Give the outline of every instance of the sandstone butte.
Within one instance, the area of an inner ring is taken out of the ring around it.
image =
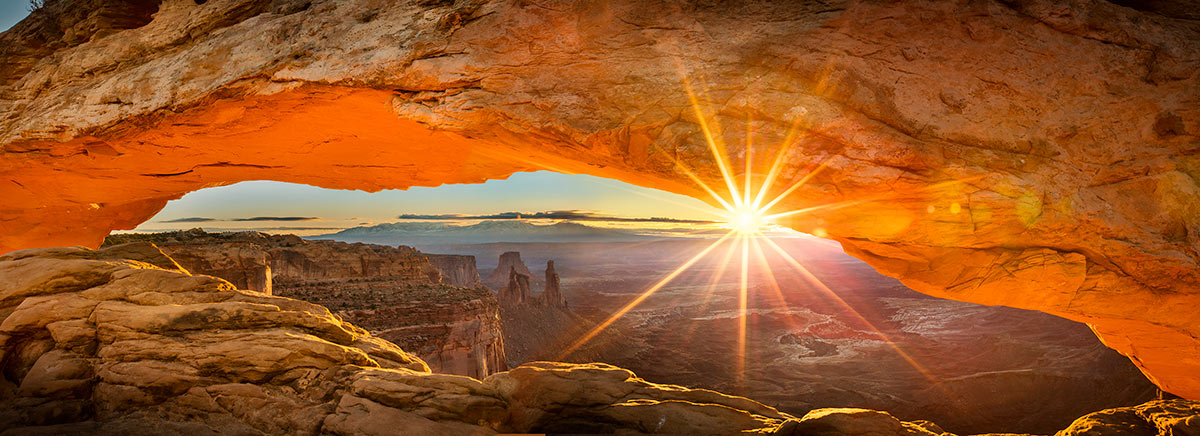
[[[1128,356],[1164,391],[1200,400],[1200,186],[1200,17],[1190,3],[1021,0],[1002,2],[707,2],[631,1],[589,2],[301,0],[47,0],[46,5],[0,36],[0,199],[0,252],[36,247],[97,246],[112,229],[130,229],[188,191],[249,180],[272,180],[365,191],[487,181],[530,169],[585,173],[711,200],[683,168],[711,186],[722,187],[720,167],[705,141],[705,125],[735,169],[751,166],[756,185],[762,186],[777,155],[781,159],[772,193],[803,180],[774,210],[807,209],[781,223],[839,241],[847,252],[920,292],[949,299],[1038,310],[1089,324],[1107,345]]]

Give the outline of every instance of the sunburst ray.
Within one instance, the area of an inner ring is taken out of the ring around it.
[[[721,279],[724,278],[725,272],[729,265],[736,250],[733,244],[728,244],[723,257],[715,269],[711,279],[704,293],[702,301],[697,313],[706,313],[708,309],[717,286],[719,286]],[[690,323],[688,330],[685,335],[685,342],[690,343],[691,338],[699,324],[698,322],[694,321]]]
[[[561,353],[556,360],[563,360],[626,314],[685,271],[730,237],[734,232],[729,232],[711,244],[643,292],[637,297],[590,331]]]
[[[708,146],[718,166],[718,168],[733,200],[734,205],[740,207],[742,202],[736,194],[739,191],[731,171],[730,165],[723,141],[719,142],[718,141],[709,125],[707,118],[702,109],[689,80],[688,81],[685,75],[683,81],[690,104],[697,119]]]
[[[741,246],[741,272],[739,284],[738,305],[738,316],[734,318],[738,320],[738,331],[736,355],[736,368],[735,373],[738,377],[738,386],[745,386],[747,323],[748,314],[747,309],[749,282],[749,237],[745,235],[738,235]]]
[[[929,381],[937,386],[941,385],[932,372],[927,369],[908,353],[902,349],[887,335],[867,319],[856,309],[826,285],[780,246],[768,238],[764,241],[779,254],[781,258],[796,270],[803,278],[826,296],[836,302],[859,322],[870,330],[876,335],[901,358]]]

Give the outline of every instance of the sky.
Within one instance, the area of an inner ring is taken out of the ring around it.
[[[433,221],[468,224],[488,219],[512,219],[513,213],[550,222],[565,220],[603,227],[644,228],[698,224],[720,218],[717,210],[697,199],[587,175],[569,175],[545,171],[514,174],[506,180],[493,180],[480,184],[461,184],[368,193],[363,191],[336,190],[272,181],[254,181],[196,191],[169,203],[162,211],[134,231],[162,231],[201,227],[207,230],[253,230],[294,233],[303,235],[329,233],[341,228],[401,221]]]
[[[29,14],[29,0],[0,0],[0,32],[7,30]]]

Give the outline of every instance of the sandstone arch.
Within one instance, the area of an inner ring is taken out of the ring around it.
[[[780,144],[794,122],[802,134],[785,155],[781,187],[800,179],[820,161],[827,167],[781,205],[784,209],[870,199],[795,216],[787,224],[803,231],[819,227],[853,254],[918,291],[951,299],[1040,310],[1090,324],[1107,344],[1130,357],[1165,391],[1200,400],[1200,267],[1200,123],[1200,23],[1186,10],[1139,10],[1097,0],[944,3],[640,2],[216,0],[90,1],[99,11],[83,17],[55,1],[3,35],[0,132],[0,250],[80,244],[94,246],[111,230],[132,227],[187,191],[245,180],[268,179],[345,189],[379,189],[480,181],[534,168],[587,173],[705,198],[673,162],[678,158],[716,186],[720,178],[680,79],[691,80],[708,115],[718,121],[736,167],[745,159],[748,125],[757,144]],[[760,179],[778,146],[752,148]],[[151,2],[158,5],[149,22],[139,18]]]

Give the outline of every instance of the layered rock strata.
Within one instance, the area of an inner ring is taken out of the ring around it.
[[[536,364],[482,380],[431,373],[421,359],[342,320],[319,305],[237,289],[222,279],[159,268],[173,263],[169,257],[144,244],[135,259],[126,259],[133,251],[124,246],[97,251],[74,248],[27,250],[0,256],[0,362],[2,366],[0,427],[8,434],[200,434],[393,434],[398,430],[425,435],[461,435],[584,429],[637,431],[647,426],[669,433],[717,434],[776,426],[790,417],[750,400],[704,391],[657,385],[641,381],[625,370],[603,365]]]
[[[267,265],[266,271],[274,273],[274,277],[266,277],[277,295],[304,300],[330,308],[337,315],[420,356],[435,372],[482,377],[508,368],[496,299],[485,288],[464,288],[447,285],[441,272],[426,255],[406,246],[392,247],[331,241],[307,241],[293,235],[268,235],[256,232],[209,233],[196,229],[182,232],[116,235],[108,237],[110,243],[138,240],[154,242],[191,272],[238,280],[261,271],[258,265]],[[473,272],[473,258],[469,269],[463,259],[452,257],[452,263]]]
[[[806,211],[779,219],[780,224],[834,238],[853,254],[919,292],[965,301],[1038,310],[1090,324],[1105,343],[1131,358],[1163,390],[1200,399],[1200,264],[1200,141],[1200,25],[1191,5],[1166,2],[1046,1],[909,2],[627,1],[602,2],[235,0],[136,2],[47,0],[48,5],[0,36],[8,50],[0,55],[0,179],[0,252],[30,247],[98,244],[111,230],[131,228],[188,191],[246,180],[279,180],[333,188],[370,190],[474,182],[540,169],[596,175],[708,199],[692,177],[723,191],[723,171],[750,167],[755,187],[776,175],[768,199],[795,185],[774,209]]]
[[[542,306],[547,307],[567,309],[567,301],[560,288],[560,279],[558,274],[554,267],[554,260],[548,260],[545,272],[545,287],[542,293],[536,297],[537,303]]]
[[[426,253],[425,255],[433,265],[441,272],[442,278],[442,282],[454,286],[468,288],[474,288],[483,286],[482,281],[477,269],[476,260],[474,256],[466,255],[444,254],[430,254]]]
[[[509,307],[523,306],[533,302],[530,287],[530,276],[519,272],[514,268],[509,268],[507,284],[497,293],[497,299],[502,306]]]
[[[538,285],[542,284],[542,280],[536,277],[524,263],[521,258],[520,253],[515,251],[501,253],[498,259],[498,266],[483,281],[483,283],[495,290],[500,290],[505,288],[511,281],[511,272],[524,276],[530,285]]]
[[[342,281],[367,278],[388,279],[412,283],[441,283],[441,273],[422,252],[407,246],[388,247],[380,245],[331,241],[308,241],[294,235],[272,235],[256,232],[209,233],[199,229],[149,234],[119,234],[108,237],[107,244],[117,244],[130,241],[148,241],[154,243],[186,267],[223,278],[227,276],[237,279],[263,269],[260,265],[265,259],[271,280],[283,282]]]
[[[395,343],[422,358],[434,372],[469,376],[479,378],[507,369],[506,348],[501,326],[500,309],[496,299],[487,288],[460,288],[437,284],[409,284],[385,280],[362,279],[343,282],[314,282],[292,283],[280,287],[277,295],[300,299],[328,307],[345,320],[366,329],[374,335]]]

